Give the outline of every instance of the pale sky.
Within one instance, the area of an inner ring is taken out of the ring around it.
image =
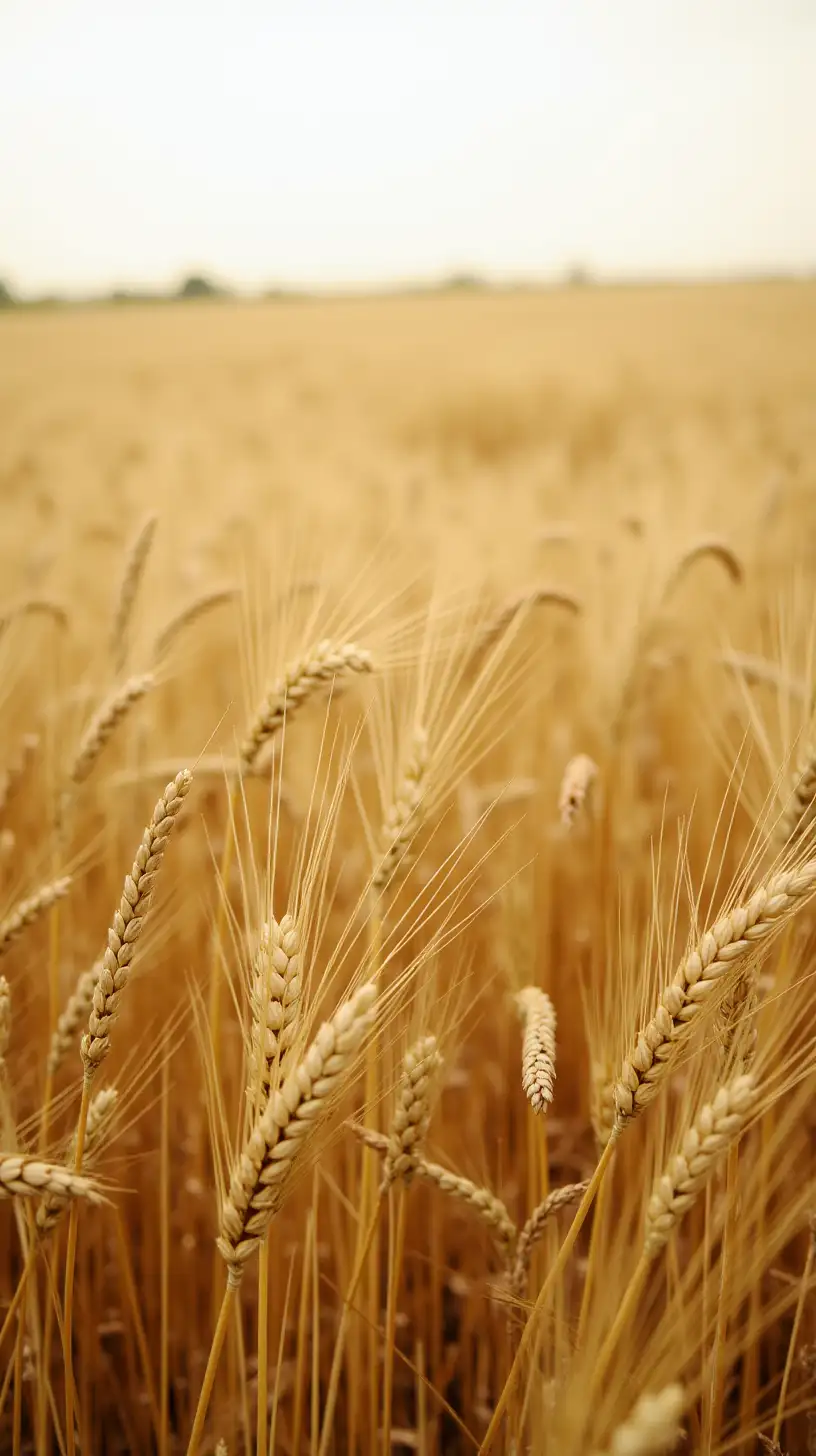
[[[816,267],[816,0],[395,0],[24,0],[0,0],[0,275],[22,294],[55,288],[78,292],[114,286],[164,285],[195,269],[244,288],[281,284],[349,286],[424,279],[468,269],[504,278],[548,277],[577,262],[606,275],[715,273]]]

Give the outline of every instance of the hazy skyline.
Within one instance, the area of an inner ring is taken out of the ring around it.
[[[168,285],[190,271],[204,271],[240,288],[270,285],[349,286],[420,280],[464,269],[507,279],[551,276],[578,264],[604,275],[691,275],[814,268],[816,256],[816,6],[807,0],[639,0],[472,4],[338,3],[123,3],[6,0],[0,20],[0,275],[21,293]]]

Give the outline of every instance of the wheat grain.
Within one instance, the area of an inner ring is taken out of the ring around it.
[[[428,1034],[407,1050],[403,1062],[402,1078],[398,1089],[396,1106],[388,1136],[388,1147],[384,1160],[382,1187],[383,1192],[399,1179],[408,1184],[415,1173],[421,1147],[427,1134],[431,1111],[430,1101],[433,1077],[442,1063],[435,1036]]]
[[[92,1006],[94,993],[102,967],[101,959],[91,970],[83,972],[79,977],[74,990],[59,1017],[51,1038],[47,1060],[47,1071],[51,1078],[55,1075],[65,1057],[77,1043],[80,1030],[88,1017]]]
[[[404,874],[410,866],[412,845],[421,826],[423,798],[426,792],[429,757],[427,732],[419,725],[414,731],[411,753],[395,800],[388,810],[381,834],[381,854],[372,877],[372,887],[380,893],[391,885],[398,873]]]
[[[729,976],[742,969],[738,962],[768,946],[772,938],[812,893],[816,880],[816,860],[809,860],[792,869],[776,873],[758,887],[745,903],[736,906],[707,930],[679,966],[671,983],[662,991],[655,1016],[638,1035],[634,1049],[622,1064],[615,1090],[617,1132],[655,1098],[672,1062],[702,1014],[710,1005]]]
[[[86,1125],[82,1164],[84,1170],[93,1165],[116,1109],[118,1094],[115,1088],[103,1088],[91,1099]],[[51,1232],[65,1212],[67,1201],[63,1194],[52,1191],[44,1198],[37,1211],[36,1222],[39,1233],[44,1236]],[[65,1164],[69,1169],[74,1166],[76,1155],[76,1130],[74,1130],[66,1148]]]
[[[152,653],[153,660],[158,661],[164,657],[177,636],[206,614],[220,606],[235,600],[238,590],[234,587],[222,587],[208,590],[200,594],[185,605],[170,619],[155,640]]]
[[[322,688],[340,676],[356,673],[367,673],[373,670],[373,658],[369,652],[353,643],[340,644],[324,639],[310,653],[288,667],[282,677],[275,683],[259,708],[240,749],[241,766],[245,773],[251,773],[256,766],[261,749],[281,730],[284,724]]]
[[[594,786],[599,772],[597,764],[587,754],[579,754],[572,758],[567,765],[562,780],[559,796],[559,810],[561,822],[568,830],[572,828],[577,817],[584,809],[589,810],[591,806]]]
[[[272,1091],[234,1166],[229,1191],[223,1205],[217,1246],[227,1265],[231,1284],[240,1282],[246,1262],[263,1239],[270,1222],[283,1202],[287,1185],[300,1154],[327,1115],[353,1064],[360,1046],[373,1023],[377,985],[371,981],[356,991],[320,1029],[300,1063],[285,1079],[279,1089]]]
[[[0,781],[0,814],[6,814],[15,795],[19,789],[31,762],[39,747],[39,736],[35,734],[25,734],[21,741],[17,757],[9,764]]]
[[[59,900],[68,894],[72,883],[71,877],[65,876],[45,885],[33,895],[20,902],[5,920],[0,923],[0,956],[4,955],[16,939],[22,934],[24,930],[38,919]]]
[[[527,1220],[519,1234],[510,1279],[511,1295],[521,1300],[526,1287],[533,1250],[541,1238],[550,1220],[558,1211],[579,1201],[589,1186],[588,1180],[555,1189],[540,1203]]]
[[[67,1168],[17,1153],[0,1152],[0,1199],[18,1196],[33,1197],[55,1194],[66,1199],[81,1198],[93,1203],[100,1202],[103,1197],[97,1183],[83,1175],[77,1174]]]
[[[537,987],[529,986],[520,991],[515,998],[524,1026],[522,1056],[522,1086],[533,1109],[537,1114],[553,1101],[555,1075],[556,1043],[556,1012],[550,997]]]
[[[90,1078],[109,1051],[109,1030],[118,1012],[122,993],[129,979],[135,943],[142,931],[149,908],[156,874],[161,864],[168,840],[192,782],[192,774],[185,768],[166,786],[163,796],[157,801],[150,823],[146,829],[130,873],[126,878],[120,905],[108,933],[108,944],[94,991],[87,1031],[82,1039],[81,1052],[86,1078]]]
[[[79,785],[86,780],[104,748],[120,723],[129,712],[133,705],[144,697],[154,684],[154,678],[150,675],[131,677],[103,703],[94,715],[82,736],[69,776],[74,785]]]
[[[719,1161],[741,1132],[756,1106],[758,1095],[757,1087],[751,1076],[742,1074],[719,1088],[712,1102],[704,1105],[683,1138],[680,1150],[670,1161],[665,1173],[656,1182],[648,1205],[646,1221],[645,1253],[651,1258],[664,1247],[673,1229],[702,1190]]]
[[[148,517],[140,529],[127,554],[111,634],[111,651],[117,673],[121,671],[127,658],[128,642],[128,631],[139,589],[159,518],[155,514]]]
[[[279,923],[273,919],[263,927],[255,960],[251,996],[252,1018],[252,1066],[260,1085],[253,1085],[253,1078],[246,1090],[251,1101],[255,1100],[259,1092],[265,1097],[277,1068],[282,1068],[285,1054],[295,1039],[301,989],[300,966],[301,937],[299,928],[293,916],[286,913]]]
[[[595,1456],[662,1456],[674,1450],[682,1437],[681,1418],[685,1403],[684,1391],[680,1385],[672,1384],[655,1394],[647,1394],[640,1397],[627,1420],[617,1427],[609,1443]]]

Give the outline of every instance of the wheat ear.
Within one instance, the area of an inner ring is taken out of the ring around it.
[[[151,820],[145,831],[130,873],[125,879],[122,898],[108,933],[108,944],[94,991],[87,1031],[82,1038],[81,1053],[86,1079],[90,1079],[110,1049],[109,1032],[118,1011],[122,993],[128,981],[136,942],[144,927],[156,874],[161,864],[170,834],[192,783],[192,774],[185,768],[166,787],[163,795],[156,803]]]
[[[590,1068],[590,1118],[598,1147],[602,1149],[606,1146],[614,1132],[616,1120],[615,1085],[614,1074],[610,1063],[606,1061],[592,1060]]]
[[[45,885],[33,895],[19,903],[6,919],[0,923],[0,956],[4,955],[11,945],[23,932],[26,928],[37,920],[56,902],[67,895],[72,883],[71,878],[66,876]]]
[[[576,1203],[584,1196],[589,1184],[588,1180],[554,1189],[537,1207],[526,1221],[518,1237],[510,1279],[511,1294],[518,1299],[522,1299],[527,1283],[533,1250],[541,1238],[550,1219],[562,1209]]]
[[[483,629],[475,649],[474,656],[479,656],[495,643],[511,625],[519,613],[525,608],[546,605],[553,605],[561,608],[576,616],[582,613],[582,603],[570,593],[563,589],[556,587],[540,586],[521,592],[509,599],[505,603]]]
[[[48,1072],[53,1078],[67,1054],[75,1047],[81,1028],[90,1014],[95,989],[102,967],[102,961],[98,961],[91,970],[83,972],[79,977],[74,990],[59,1017],[51,1038],[46,1067]]]
[[[609,1443],[594,1456],[664,1456],[675,1449],[682,1436],[681,1418],[685,1403],[684,1391],[680,1385],[672,1384],[655,1394],[647,1394],[640,1397],[627,1420],[617,1427]]]
[[[431,1095],[433,1079],[441,1064],[435,1035],[423,1037],[407,1050],[403,1062],[402,1074],[388,1136],[388,1146],[384,1159],[381,1193],[385,1193],[398,1178],[408,1185],[416,1171],[421,1148],[427,1133],[431,1112]]]
[[[654,1257],[666,1244],[674,1228],[705,1186],[718,1163],[741,1132],[756,1106],[758,1095],[756,1084],[750,1075],[742,1074],[718,1089],[712,1102],[705,1104],[683,1138],[680,1150],[670,1161],[664,1174],[656,1180],[647,1210],[645,1252],[648,1257]]]
[[[0,976],[0,1066],[4,1062],[10,1042],[11,1034],[11,996],[9,982],[5,976]]]
[[[813,808],[816,797],[816,743],[811,740],[799,760],[785,808],[779,820],[777,832],[779,840],[783,845],[800,839],[813,824]]]
[[[301,989],[300,966],[301,937],[299,928],[293,916],[286,913],[279,923],[273,919],[264,925],[255,959],[251,996],[252,1018],[252,1059],[254,1076],[246,1090],[251,1101],[260,1094],[263,1102],[275,1074],[275,1069],[283,1065],[285,1053],[290,1049],[296,1034]],[[252,1085],[256,1077],[259,1085]]]
[[[18,1196],[31,1197],[54,1194],[70,1200],[83,1198],[91,1202],[100,1202],[102,1198],[101,1190],[95,1182],[64,1167],[20,1154],[0,1152],[0,1199]]]
[[[7,813],[12,799],[19,789],[30,764],[38,749],[40,740],[37,734],[27,734],[22,738],[17,756],[9,765],[0,779],[0,814]]]
[[[340,644],[324,639],[310,653],[289,666],[274,684],[259,708],[240,749],[241,766],[245,773],[252,773],[262,749],[282,728],[285,722],[289,719],[324,686],[345,675],[371,672],[374,660],[368,651],[352,643]]]
[[[567,765],[562,779],[559,796],[559,811],[562,824],[569,830],[573,827],[576,819],[585,809],[589,811],[591,807],[593,791],[599,772],[598,765],[587,755],[582,753],[572,758]]]
[[[62,629],[68,628],[68,614],[65,608],[58,602],[52,599],[44,598],[28,598],[15,603],[0,615],[0,635],[1,637],[13,622],[23,616],[42,615],[50,617],[52,621]]]
[[[411,753],[395,800],[388,810],[381,834],[380,857],[372,877],[372,888],[380,893],[390,885],[398,873],[404,874],[410,866],[412,845],[421,826],[423,798],[426,792],[429,761],[427,732],[419,725],[414,731]]]
[[[238,591],[233,587],[222,587],[206,591],[194,598],[179,610],[168,622],[156,638],[153,647],[153,660],[157,661],[164,657],[177,636],[210,611],[235,599]]]
[[[718,995],[722,981],[729,976],[740,961],[764,947],[812,892],[816,881],[816,858],[793,869],[777,873],[759,886],[745,903],[735,907],[709,928],[680,964],[671,983],[662,991],[655,1015],[638,1036],[635,1046],[623,1063],[615,1089],[617,1132],[654,1099],[672,1062],[702,1015]]]
[[[157,526],[158,518],[155,514],[147,518],[132,543],[127,554],[115,612],[111,636],[111,651],[117,672],[121,671],[126,660],[128,645],[128,632],[136,600]]]
[[[93,1165],[94,1155],[98,1153],[115,1111],[119,1093],[113,1088],[102,1088],[90,1101],[86,1128],[82,1164],[83,1168]],[[37,1209],[36,1222],[40,1235],[45,1236],[52,1231],[65,1212],[68,1200],[60,1193],[50,1191]],[[76,1129],[68,1142],[65,1158],[65,1166],[72,1169],[76,1156]]]
[[[496,1241],[508,1257],[514,1248],[518,1231],[502,1201],[488,1189],[454,1173],[418,1155],[413,1170],[414,1175],[436,1186],[445,1192],[465,1203],[480,1216],[490,1229]],[[357,1123],[349,1122],[348,1127],[366,1147],[384,1157],[389,1153],[390,1142],[387,1136]]]
[[[320,1029],[301,1061],[285,1079],[279,1089],[272,1091],[234,1166],[229,1191],[222,1209],[217,1246],[228,1267],[229,1283],[234,1286],[240,1282],[247,1261],[264,1238],[271,1221],[283,1202],[287,1185],[300,1154],[325,1117],[354,1064],[359,1049],[374,1020],[376,985],[372,981],[359,988]]]
[[[552,1103],[555,1077],[556,1041],[556,1012],[550,997],[537,987],[528,986],[517,994],[516,1003],[524,1024],[522,1055],[522,1086],[533,1109],[537,1114]]]
[[[74,785],[79,785],[86,780],[108,741],[134,704],[144,697],[154,684],[154,678],[150,675],[131,677],[104,701],[91,720],[82,736],[69,776]]]

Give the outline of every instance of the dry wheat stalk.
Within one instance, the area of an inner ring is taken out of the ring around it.
[[[261,750],[282,728],[285,722],[324,686],[333,682],[337,677],[352,673],[369,673],[373,667],[373,659],[369,652],[353,643],[340,644],[324,639],[310,653],[288,667],[281,678],[276,681],[260,707],[240,748],[241,767],[245,773],[252,773]]]
[[[707,930],[679,966],[671,983],[662,991],[656,1013],[637,1038],[635,1048],[624,1061],[615,1088],[617,1132],[655,1098],[667,1070],[699,1018],[717,996],[724,978],[728,977],[739,961],[753,954],[776,933],[811,894],[816,883],[816,860],[809,860],[792,869],[776,873],[759,886],[745,903],[736,906]]]
[[[86,1079],[91,1077],[109,1050],[109,1031],[117,1013],[121,996],[129,978],[135,943],[142,931],[149,908],[154,881],[167,846],[168,839],[192,782],[192,774],[183,768],[165,788],[163,796],[157,801],[150,823],[146,829],[130,873],[125,879],[122,898],[108,933],[108,944],[94,991],[87,1031],[82,1039],[81,1050]]]
[[[234,1166],[229,1191],[223,1205],[217,1246],[228,1267],[229,1283],[239,1284],[246,1262],[264,1238],[270,1222],[280,1208],[298,1156],[329,1112],[333,1101],[354,1064],[357,1053],[373,1022],[377,990],[373,981],[359,988],[318,1031],[302,1060],[284,1080],[279,1089],[272,1091]]]
[[[67,875],[47,884],[30,897],[20,902],[6,919],[0,925],[0,956],[4,955],[17,937],[60,899],[66,897],[73,881]]]
[[[120,723],[134,704],[144,697],[154,684],[154,678],[150,675],[131,677],[103,703],[94,715],[82,736],[69,776],[74,785],[79,785],[86,780],[105,746]]]
[[[25,734],[22,739],[17,757],[11,762],[0,780],[0,814],[5,814],[25,775],[29,766],[39,747],[39,736],[35,734]]]
[[[382,1187],[384,1193],[398,1178],[408,1185],[416,1169],[421,1147],[427,1134],[431,1111],[430,1101],[433,1078],[442,1062],[435,1035],[428,1035],[421,1038],[406,1051],[403,1061],[403,1072],[397,1095],[396,1106],[388,1134],[388,1148],[384,1159]]]
[[[757,1103],[758,1091],[752,1076],[742,1074],[718,1089],[713,1101],[703,1106],[683,1139],[680,1151],[670,1161],[665,1173],[656,1180],[647,1210],[645,1252],[648,1257],[653,1257],[665,1246],[673,1229],[704,1187],[719,1161],[740,1134]]]
[[[522,1086],[533,1109],[537,1114],[552,1102],[555,1077],[556,1041],[556,1012],[550,997],[537,987],[529,986],[516,993],[516,1003],[524,1024],[522,1056]]]
[[[609,1443],[595,1456],[661,1456],[674,1450],[682,1437],[681,1418],[685,1403],[684,1391],[680,1385],[672,1384],[655,1394],[646,1394],[638,1400],[627,1420],[617,1427]]]
[[[159,518],[155,514],[148,517],[140,529],[127,554],[111,635],[111,651],[117,672],[121,671],[126,660],[128,644],[128,631],[136,599]]]
[[[251,991],[252,1023],[251,1035],[253,1076],[246,1092],[252,1102],[260,1092],[264,1100],[278,1067],[282,1067],[286,1050],[292,1046],[297,1030],[297,1020],[301,990],[300,967],[301,934],[293,915],[286,914],[279,923],[273,919],[263,926],[254,964],[254,973]]]
[[[101,959],[88,971],[83,972],[79,977],[74,990],[58,1019],[57,1024],[52,1035],[47,1060],[47,1072],[53,1077],[67,1054],[74,1048],[81,1028],[90,1014],[94,993],[102,967]]]
[[[555,1189],[540,1203],[527,1220],[519,1235],[510,1277],[510,1293],[519,1300],[523,1297],[527,1283],[533,1249],[540,1240],[550,1219],[560,1210],[577,1202],[582,1198],[589,1185],[588,1180]]]
[[[0,1065],[4,1061],[9,1047],[11,1034],[11,997],[9,983],[5,976],[0,976]]]
[[[49,1194],[56,1194],[66,1199],[83,1198],[91,1202],[100,1202],[102,1197],[101,1191],[95,1182],[64,1167],[13,1152],[0,1152],[0,1199],[22,1196],[34,1197]]]
[[[390,885],[398,873],[404,874],[410,866],[412,845],[421,826],[423,797],[426,791],[429,760],[427,732],[420,725],[414,729],[411,753],[395,800],[388,810],[381,833],[381,856],[372,876],[372,887],[381,893]]]
[[[584,809],[591,810],[593,790],[599,772],[598,765],[587,755],[582,753],[575,756],[567,764],[562,780],[559,796],[559,810],[561,822],[568,830],[572,828],[577,817]]]
[[[219,606],[235,600],[238,590],[234,587],[221,587],[202,592],[180,609],[168,622],[156,638],[153,647],[153,660],[157,661],[164,657],[176,637],[203,616]]]
[[[116,1108],[119,1093],[113,1088],[103,1088],[91,1099],[87,1120],[82,1163],[83,1169],[93,1165],[94,1154],[98,1154]],[[40,1235],[45,1236],[52,1231],[66,1210],[67,1201],[63,1195],[52,1191],[44,1198],[37,1211],[36,1222]],[[76,1156],[76,1130],[74,1130],[66,1148],[65,1167],[73,1168]]]
[[[499,1245],[509,1258],[514,1247],[518,1231],[502,1201],[488,1189],[418,1156],[413,1170],[414,1174],[464,1202],[477,1212],[490,1229]],[[388,1154],[390,1144],[387,1136],[357,1123],[349,1122],[347,1126],[365,1146],[384,1157]]]

